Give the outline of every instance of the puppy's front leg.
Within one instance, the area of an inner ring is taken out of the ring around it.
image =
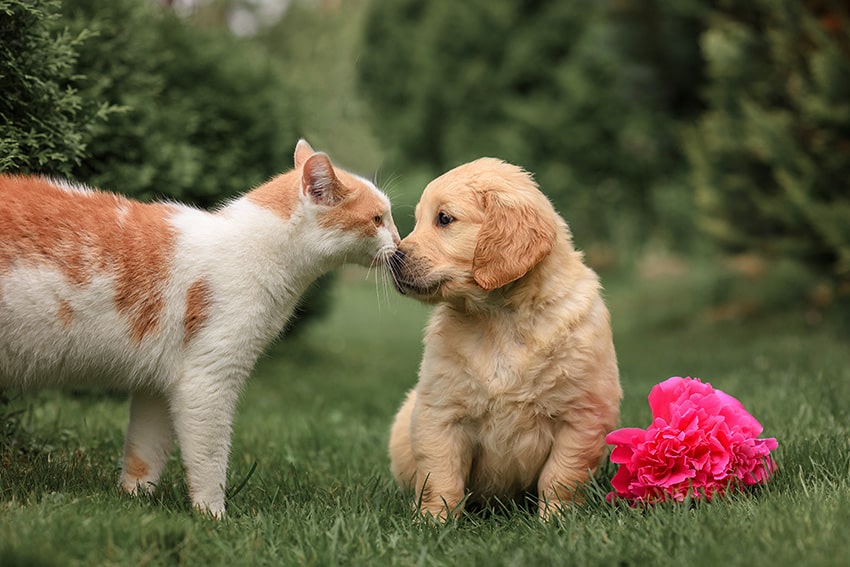
[[[453,420],[447,420],[437,411],[427,408],[419,408],[419,413],[413,417],[412,440],[413,452],[416,463],[416,477],[414,486],[420,511],[425,516],[432,516],[440,521],[445,521],[450,513],[459,516],[471,465],[471,454],[470,441],[460,424]]]
[[[195,374],[191,378],[187,375],[175,389],[171,401],[172,413],[192,502],[195,507],[218,518],[223,517],[225,510],[225,487],[231,438],[231,427],[239,390],[239,382],[231,378],[220,378],[207,374]]]
[[[542,470],[538,483],[538,505],[540,518],[547,519],[551,513],[556,513],[562,508],[570,505],[578,500],[577,490],[597,468],[605,448],[604,438],[610,427],[594,413],[588,411],[586,415],[579,416],[573,415],[571,421],[561,423],[557,431],[551,453]]]

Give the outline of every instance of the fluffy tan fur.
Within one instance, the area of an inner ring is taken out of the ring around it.
[[[436,306],[427,325],[418,383],[401,406],[391,430],[390,451],[392,475],[403,488],[414,491],[422,513],[442,519],[460,512],[464,499],[508,498],[536,489],[541,517],[575,500],[576,489],[597,467],[605,451],[605,435],[617,425],[621,392],[608,312],[601,298],[598,276],[583,263],[582,254],[574,249],[568,227],[527,173],[520,168],[492,158],[483,158],[447,172],[427,186],[416,209],[416,228],[401,243],[393,262],[393,273],[400,291]]]

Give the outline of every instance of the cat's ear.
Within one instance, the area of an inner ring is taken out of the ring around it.
[[[302,138],[297,143],[294,154],[294,164],[296,168],[301,167],[307,160],[311,156],[316,153],[314,150],[306,140]]]
[[[345,196],[346,189],[336,176],[331,162],[326,154],[319,152],[313,154],[304,162],[302,171],[301,188],[303,195],[310,198],[316,204],[328,206],[333,206],[342,200]]]

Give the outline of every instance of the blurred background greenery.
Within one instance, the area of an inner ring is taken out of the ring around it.
[[[173,198],[209,207],[291,167],[291,151],[301,135],[341,164],[371,176],[391,195],[402,235],[412,228],[412,208],[427,180],[460,163],[484,155],[496,156],[528,168],[572,227],[578,245],[604,277],[656,279],[660,295],[666,282],[680,277],[709,303],[702,312],[709,319],[740,318],[771,310],[800,309],[813,324],[827,315],[846,321],[850,307],[850,2],[823,0],[683,0],[671,3],[652,0],[391,0],[0,0],[0,169],[63,176],[144,199]],[[317,292],[305,304],[306,314],[325,312],[329,294]]]

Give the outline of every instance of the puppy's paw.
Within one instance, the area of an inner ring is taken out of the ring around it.
[[[433,522],[443,524],[450,520],[455,520],[459,519],[464,508],[465,498],[456,503],[449,503],[442,499],[438,502],[416,502],[414,504],[418,519],[425,522]]]

